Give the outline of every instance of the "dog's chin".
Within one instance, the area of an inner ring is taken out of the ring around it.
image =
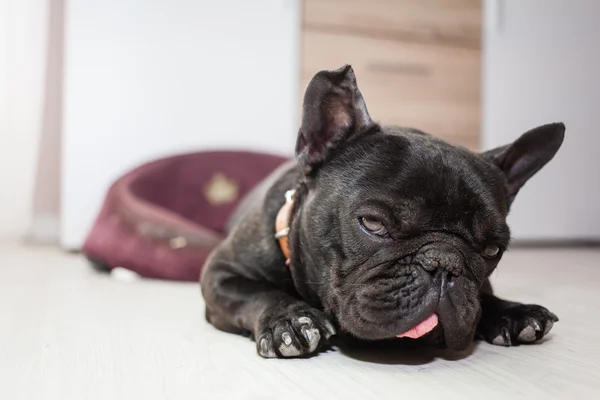
[[[432,287],[421,300],[416,308],[399,315],[379,313],[374,313],[372,305],[366,304],[354,306],[338,317],[342,330],[361,340],[374,341],[397,339],[417,341],[421,344],[459,351],[465,350],[473,340],[475,331],[480,315],[480,310],[478,298],[474,297],[469,284],[464,292],[454,289],[447,289],[442,292],[436,288]]]
[[[372,324],[371,329],[361,328],[356,330],[357,323],[341,324],[343,330],[355,337],[362,340],[370,341],[393,340],[411,341],[422,345],[440,348],[446,348],[456,351],[461,351],[466,349],[474,339],[474,328],[465,330],[461,329],[458,330],[451,326],[445,327],[442,323],[442,318],[438,313],[433,313],[423,319],[420,312],[417,316],[406,317],[403,321],[396,324],[390,324],[386,322],[378,324]],[[445,316],[443,319],[448,320]]]
[[[344,281],[330,291],[338,296],[335,300],[338,321],[342,330],[359,339],[372,341],[399,338],[407,338],[415,340],[423,340],[435,337],[435,345],[461,351],[468,347],[473,339],[481,309],[478,285],[465,274],[454,274],[450,271],[427,270],[421,266],[427,261],[427,253],[419,252],[413,258],[416,262],[404,263],[400,261],[363,270],[358,279],[351,277],[351,284],[346,285]]]
[[[338,318],[342,329],[356,338],[364,340],[383,340],[402,337],[402,336],[416,338],[426,335],[438,327],[439,323],[436,311],[439,300],[439,291],[432,287],[426,291],[416,308],[399,313],[389,309],[380,310],[372,304],[365,303],[361,304],[354,304],[346,309]]]

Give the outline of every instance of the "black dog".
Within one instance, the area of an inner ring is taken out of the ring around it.
[[[230,234],[208,259],[201,280],[207,320],[220,330],[253,336],[262,357],[291,357],[312,354],[337,331],[365,341],[409,337],[457,350],[466,348],[476,335],[492,343],[507,346],[537,341],[546,335],[558,318],[544,307],[505,301],[493,296],[488,279],[509,244],[510,232],[505,220],[511,204],[523,184],[555,156],[564,138],[564,124],[545,125],[531,130],[511,144],[478,155],[414,129],[380,126],[371,120],[350,65],[337,70],[319,72],[309,84],[304,99],[303,118],[296,145],[296,162],[283,166],[248,196],[234,217]],[[276,227],[278,213],[280,226]]]

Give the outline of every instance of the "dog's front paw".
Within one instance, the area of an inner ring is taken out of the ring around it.
[[[542,306],[536,305],[515,304],[509,307],[504,308],[488,313],[484,313],[478,329],[479,336],[491,343],[495,345],[506,346],[516,346],[523,343],[532,343],[538,341],[548,334],[555,322],[559,321],[557,316]]]
[[[255,335],[258,354],[266,358],[284,358],[306,356],[317,352],[319,346],[336,333],[334,326],[321,311],[307,307],[303,310],[296,310],[276,315],[265,316],[259,325],[259,332]]]

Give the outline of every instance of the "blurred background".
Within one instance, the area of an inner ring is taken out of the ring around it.
[[[557,243],[597,242],[600,238],[600,161],[596,154],[600,144],[596,121],[600,102],[600,0],[119,0],[0,0],[0,238],[25,238],[33,242],[56,243],[69,250],[79,249],[97,214],[109,185],[130,168],[161,156],[214,149],[246,149],[291,156],[298,126],[303,91],[314,72],[352,63],[372,117],[382,123],[413,126],[476,151],[511,142],[528,129],[559,120],[567,125],[566,143],[556,157],[519,195],[510,218],[516,242]]]

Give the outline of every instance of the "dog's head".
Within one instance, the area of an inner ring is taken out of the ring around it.
[[[414,129],[381,127],[371,120],[351,67],[345,66],[338,70],[319,72],[308,86],[304,100],[302,125],[298,136],[296,154],[306,187],[292,230],[292,269],[298,290],[308,298],[316,298],[338,321],[343,330],[358,338],[370,340],[393,338],[399,336],[420,337],[433,328],[443,345],[455,349],[465,348],[473,338],[480,315],[479,291],[486,279],[496,267],[509,243],[510,235],[506,220],[511,203],[524,183],[550,160],[561,146],[565,127],[561,124],[545,125],[525,133],[512,144],[479,154],[454,146]]]

